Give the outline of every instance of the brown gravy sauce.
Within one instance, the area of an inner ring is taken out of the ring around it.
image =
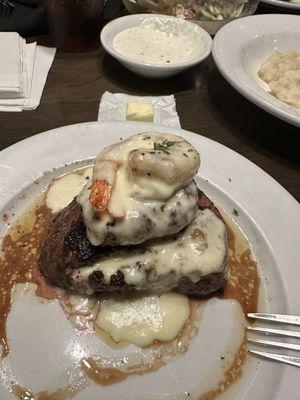
[[[239,302],[243,310],[245,317],[247,317],[247,313],[257,311],[260,280],[257,271],[257,264],[253,257],[249,244],[240,231],[225,219],[227,230],[227,236],[229,252],[229,278],[222,296],[220,297],[227,299],[233,299]]]
[[[63,388],[61,388],[51,393],[45,392],[32,393],[32,392],[25,388],[20,385],[12,383],[11,387],[10,392],[14,394],[18,399],[23,400],[68,400],[75,396],[75,395],[86,386],[78,386]]]
[[[88,378],[97,384],[103,386],[108,386],[113,384],[118,383],[126,379],[131,375],[142,375],[148,372],[153,372],[159,369],[164,363],[163,361],[158,359],[152,364],[148,366],[141,366],[131,371],[129,370],[123,371],[117,368],[103,368],[99,366],[97,362],[93,357],[82,359],[81,366]]]
[[[31,232],[27,232],[26,226],[22,224],[22,219],[17,220],[15,225],[4,238],[2,242],[2,256],[0,260],[0,274],[1,278],[0,283],[0,338],[2,346],[2,357],[5,357],[9,351],[6,334],[6,322],[11,306],[11,292],[15,284],[30,282],[39,284],[42,281],[38,274],[33,272],[37,269],[37,262],[40,243],[46,232],[47,227],[52,218],[51,213],[45,206],[36,204],[31,210],[27,211],[25,220],[30,224],[32,219],[34,222]],[[52,288],[47,298],[51,298],[50,294],[54,294],[55,290]]]
[[[225,371],[225,375],[224,379],[220,382],[217,387],[209,391],[201,396],[198,400],[213,400],[221,394],[241,375],[244,362],[245,362],[247,354],[247,339],[245,334],[244,339],[239,348],[232,363],[229,368]]]
[[[11,306],[11,293],[15,284],[29,282],[37,284],[36,295],[48,299],[60,298],[59,292],[45,281],[37,268],[40,244],[44,237],[52,217],[51,211],[46,207],[43,199],[36,202],[22,214],[4,238],[2,244],[2,255],[0,259],[0,273],[2,278],[0,282],[0,338],[3,348],[2,357],[6,357],[9,352],[6,333],[6,322]],[[229,280],[223,294],[218,296],[222,298],[238,300],[245,314],[257,311],[259,280],[256,263],[252,257],[251,249],[246,239],[239,230],[227,221],[229,253]],[[157,358],[151,365],[138,367],[131,370],[121,370],[117,368],[102,368],[98,363],[96,358],[90,357],[81,360],[80,364],[87,377],[97,384],[105,386],[120,382],[124,380],[131,375],[139,375],[159,369],[165,363],[161,358]],[[240,376],[247,352],[246,335],[244,340],[236,354],[234,360],[224,373],[225,379],[215,388],[203,395],[199,400],[213,400],[220,394]],[[11,391],[17,398],[25,400],[69,400],[84,386],[62,388],[52,393],[43,392],[33,393],[17,384],[12,382]],[[189,322],[176,340],[180,340],[195,327],[195,314],[201,305],[201,301],[191,299],[191,317]],[[181,352],[185,352],[187,347],[183,347]],[[153,346],[164,345],[159,343]]]

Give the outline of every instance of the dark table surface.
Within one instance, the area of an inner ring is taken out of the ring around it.
[[[138,95],[160,95],[175,94],[179,114],[183,128],[205,136],[226,145],[249,159],[266,171],[291,193],[300,202],[300,130],[277,119],[258,108],[238,93],[222,78],[211,57],[202,64],[173,78],[155,81],[143,79],[129,72],[100,48],[95,52],[77,55],[57,53],[46,83],[40,105],[37,110],[18,113],[0,113],[0,150],[18,141],[46,130],[71,124],[96,120],[100,99],[104,91],[121,92]],[[43,44],[48,38],[41,37],[37,40]],[[266,8],[260,7],[259,12],[269,12]]]

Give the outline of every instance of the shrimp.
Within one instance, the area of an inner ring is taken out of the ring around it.
[[[109,201],[111,196],[112,189],[115,182],[116,176],[116,172],[118,168],[118,164],[116,162],[104,159],[98,156],[95,163],[93,171],[92,183],[91,188],[89,199],[94,211],[97,213],[102,213],[107,210]]]
[[[107,148],[98,155],[94,166],[91,189],[89,199],[95,214],[108,213],[116,218],[121,218],[125,216],[125,206],[122,200],[124,196],[147,200],[165,200],[190,183],[199,168],[200,162],[199,154],[192,145],[179,136],[158,134],[153,132],[149,132],[133,136],[125,141],[118,143]],[[128,193],[123,191],[123,187],[119,180],[127,180]],[[121,177],[117,182],[117,170],[123,167]]]
[[[193,178],[197,172],[200,165],[200,158],[198,153],[192,145],[178,136],[169,135],[156,138],[152,149],[137,149],[130,152],[128,158],[128,166],[134,181],[145,186],[151,185],[151,180],[155,185],[155,189],[149,198],[159,198],[163,199],[170,196],[177,190],[187,185]],[[150,191],[147,191],[148,196]]]
[[[125,216],[121,206],[117,207],[113,207],[110,209],[109,205],[114,187],[115,187],[117,174],[118,169],[125,163],[124,152],[124,144],[129,141],[125,141],[123,142],[114,144],[106,148],[97,156],[93,170],[92,183],[90,189],[89,200],[92,206],[92,208],[95,214],[107,213],[116,218],[121,218]]]

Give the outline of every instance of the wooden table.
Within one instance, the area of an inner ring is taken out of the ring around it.
[[[173,78],[156,81],[143,79],[129,72],[104,52],[102,48],[92,53],[79,55],[62,54],[58,52],[50,71],[39,108],[35,111],[25,111],[21,113],[0,113],[0,148],[2,149],[20,140],[46,130],[70,124],[96,120],[100,99],[104,91],[121,92],[138,95],[160,95],[175,94],[179,114],[183,128],[203,135],[229,147],[251,160],[272,176],[288,190],[300,202],[300,130],[273,117],[255,106],[234,90],[220,75],[211,57],[202,64]],[[38,42],[43,43],[47,38],[40,37]],[[268,12],[264,8],[260,8],[260,12]]]

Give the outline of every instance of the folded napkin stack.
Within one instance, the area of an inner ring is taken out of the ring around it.
[[[25,40],[15,32],[0,32],[0,111],[13,111],[32,110],[37,108],[39,104],[48,73],[55,55],[56,49],[39,46],[35,43],[27,44]]]

